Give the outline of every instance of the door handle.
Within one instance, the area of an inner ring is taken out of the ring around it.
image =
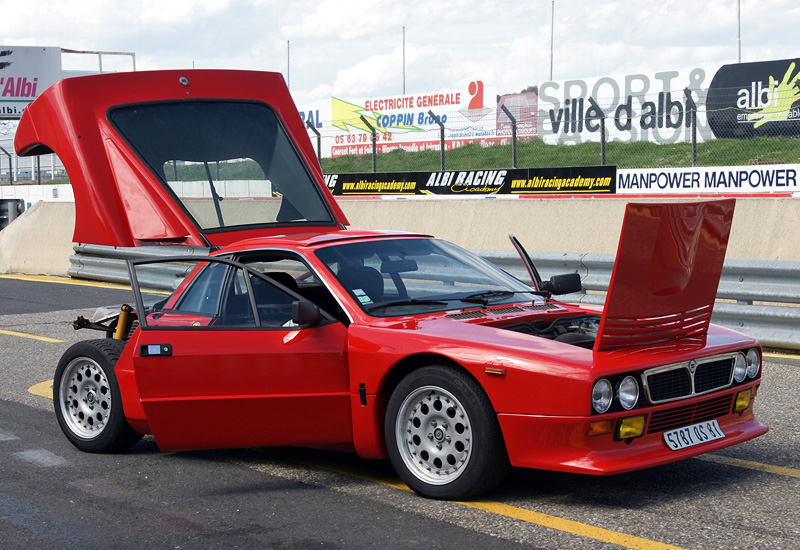
[[[140,345],[140,350],[139,354],[141,357],[158,356],[172,356],[172,344],[148,344],[146,345]]]

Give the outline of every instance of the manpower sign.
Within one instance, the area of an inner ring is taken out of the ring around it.
[[[617,171],[616,194],[653,195],[678,194],[685,195],[787,194],[800,192],[800,164],[780,164],[778,165],[731,166],[720,167],[653,169],[623,169]]]
[[[5,46],[0,45],[0,119],[19,119],[25,107],[30,103],[43,91],[48,87],[61,79],[61,48],[55,48]]]

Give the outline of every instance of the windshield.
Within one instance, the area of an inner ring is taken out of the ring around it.
[[[319,250],[315,253],[364,311],[373,316],[384,317],[458,309],[479,305],[484,306],[524,301],[544,300],[529,287],[483,259],[448,242],[430,239],[396,239],[334,245]]]
[[[127,106],[114,109],[109,116],[112,123],[202,230],[211,232],[234,226],[277,224],[335,225],[325,201],[273,110],[263,103],[210,101],[190,101]]]

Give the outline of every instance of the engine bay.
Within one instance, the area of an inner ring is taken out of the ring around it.
[[[532,322],[511,324],[500,327],[504,329],[557,341],[588,349],[593,347],[599,328],[601,316],[597,314],[561,317],[552,321],[538,320]]]

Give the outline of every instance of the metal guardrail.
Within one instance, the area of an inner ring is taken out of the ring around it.
[[[764,346],[788,349],[800,349],[800,286],[800,261],[765,261],[732,259],[725,261],[712,318],[714,323],[743,332],[760,340]],[[207,255],[210,249],[199,247],[173,247],[167,246],[126,248],[79,244],[74,247],[75,255],[71,256],[68,274],[73,277],[125,284],[129,284],[126,259],[185,255],[195,257]],[[562,301],[602,306],[609,285],[615,257],[609,254],[555,253],[532,253],[531,257],[543,279],[562,273],[578,272],[581,276],[584,292],[559,297]],[[518,255],[510,251],[476,250],[479,255],[524,281],[528,281],[528,275]],[[152,277],[163,278],[165,288],[171,288],[176,275],[168,273],[158,274],[155,269]]]
[[[86,279],[126,285],[130,284],[126,260],[131,259],[138,259],[177,256],[196,257],[208,256],[211,249],[204,247],[172,246],[118,247],[85,244],[77,244],[73,246],[75,254],[70,257],[70,267],[67,272],[69,276],[80,279]],[[154,288],[174,289],[177,273],[165,265],[160,269],[156,268],[149,270],[143,281]]]

